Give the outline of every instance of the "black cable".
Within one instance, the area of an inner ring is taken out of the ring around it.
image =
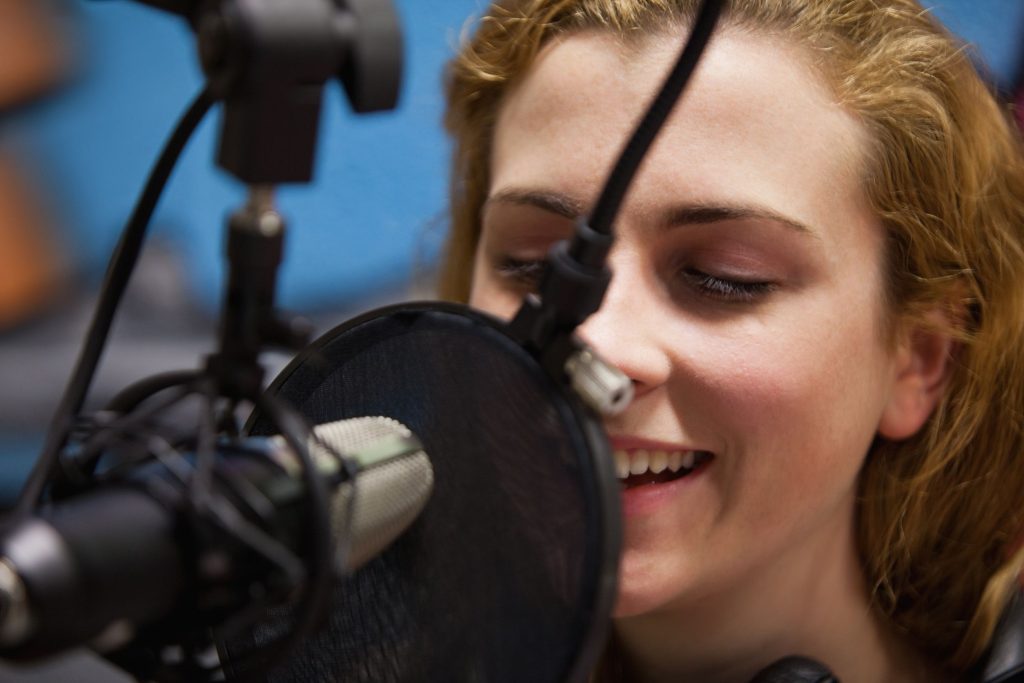
[[[211,489],[205,497],[189,499],[196,514],[217,525],[219,529],[230,535],[232,539],[254,551],[265,560],[281,570],[288,585],[300,585],[305,575],[303,564],[282,542],[246,519],[236,506],[220,493]],[[160,464],[187,491],[196,484],[196,468],[173,446],[159,435],[145,434],[145,444],[153,459]],[[244,501],[255,516],[263,522],[268,521],[266,498],[255,486],[243,487],[244,479],[221,478],[220,482],[230,490],[231,494]],[[255,496],[262,496],[262,500],[253,505]]]
[[[291,629],[274,641],[261,645],[259,650],[233,658],[231,663],[234,673],[233,680],[246,681],[261,678],[298,643],[306,638],[325,620],[330,602],[329,598],[333,571],[332,557],[333,543],[330,522],[327,486],[316,467],[305,440],[312,432],[302,416],[285,402],[269,393],[262,393],[256,401],[256,408],[266,414],[301,462],[309,521],[308,534],[309,553],[305,585],[295,610],[294,622]],[[258,662],[261,668],[257,670],[252,668],[252,662]]]
[[[199,381],[196,386],[205,406],[200,410],[198,436],[196,446],[196,457],[195,468],[189,493],[193,504],[199,507],[209,503],[212,493],[214,468],[217,455],[216,402],[217,397],[213,378],[203,381]]]
[[[616,163],[590,217],[589,224],[594,231],[606,235],[611,235],[613,222],[626,193],[643,159],[656,136],[674,107],[691,76],[710,38],[724,4],[724,0],[705,0],[699,11],[687,42],[681,54],[658,94],[634,132]]]
[[[73,488],[92,482],[96,468],[104,451],[113,440],[120,438],[128,430],[175,405],[193,392],[190,386],[203,375],[196,370],[162,373],[140,381],[120,392],[109,402],[104,410],[111,417],[83,443],[81,449],[71,457],[59,461],[58,471],[51,473],[51,482],[57,487],[69,485]],[[157,402],[143,410],[135,410],[139,405],[160,393],[180,386],[179,391],[164,400]],[[100,415],[93,415],[94,422]]]
[[[170,388],[177,386],[189,384],[200,377],[201,373],[197,370],[183,370],[179,371],[171,371],[151,376],[137,382],[123,389],[107,403],[105,410],[116,413],[126,414],[132,411],[140,404],[154,395]]]
[[[105,424],[85,441],[80,452],[76,453],[74,457],[61,461],[61,469],[67,473],[76,472],[78,476],[91,478],[95,476],[96,466],[108,446],[127,432],[155,416],[168,410],[189,396],[193,392],[186,384],[181,389],[162,400],[154,403],[145,409],[119,415],[110,422]],[[164,391],[174,387],[166,386]]]
[[[95,311],[82,350],[51,423],[40,456],[29,475],[14,508],[14,516],[24,517],[37,505],[55,468],[61,452],[66,443],[75,418],[81,409],[98,365],[117,309],[139,256],[149,222],[168,179],[184,146],[215,100],[209,88],[204,87],[181,118],[153,168],[109,263]]]

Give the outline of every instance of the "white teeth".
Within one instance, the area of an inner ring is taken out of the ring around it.
[[[625,479],[631,476],[641,475],[649,472],[656,474],[669,470],[675,472],[694,469],[696,462],[696,453],[692,451],[673,451],[636,449],[632,451],[620,450],[614,450],[614,457],[616,474],[619,479]]]
[[[673,472],[677,472],[681,469],[683,460],[683,454],[679,451],[674,451],[668,455],[668,468]]]
[[[651,451],[649,468],[651,472],[656,474],[660,473],[666,469],[668,465],[668,454],[662,450]]]
[[[624,479],[628,477],[630,473],[630,466],[628,454],[625,451],[617,450],[614,453],[616,468],[616,474],[619,479]]]
[[[634,452],[632,458],[630,458],[629,469],[630,474],[637,475],[643,474],[648,471],[649,463],[649,454],[647,450],[639,449]]]

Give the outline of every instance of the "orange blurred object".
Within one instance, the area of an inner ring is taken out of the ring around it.
[[[19,169],[17,158],[0,150],[0,330],[13,326],[43,309],[57,293],[63,276],[61,259],[52,239],[53,232],[46,217],[41,198]],[[53,15],[53,5],[35,0],[0,0],[0,111],[30,102],[52,90],[66,78],[71,69],[71,49],[61,28]]]
[[[26,102],[44,94],[62,81],[70,70],[72,58],[70,46],[59,28],[48,3],[42,3],[37,0],[0,0],[0,110]]]
[[[0,330],[13,326],[45,307],[58,292],[63,275],[59,254],[52,241],[45,216],[31,189],[23,179],[12,159],[0,156]]]

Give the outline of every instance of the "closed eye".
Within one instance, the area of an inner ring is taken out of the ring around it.
[[[688,266],[679,272],[680,277],[700,294],[709,298],[722,301],[736,303],[754,303],[773,291],[777,288],[776,283],[767,281],[749,281],[729,278],[713,275]]]
[[[501,278],[511,282],[521,289],[532,290],[537,288],[547,269],[547,261],[543,259],[520,259],[509,256],[501,256],[496,267],[496,271]]]

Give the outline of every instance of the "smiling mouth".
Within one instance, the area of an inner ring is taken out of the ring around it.
[[[640,486],[665,483],[686,477],[713,458],[712,454],[706,451],[677,450],[615,449],[614,454],[617,476],[624,490]]]

